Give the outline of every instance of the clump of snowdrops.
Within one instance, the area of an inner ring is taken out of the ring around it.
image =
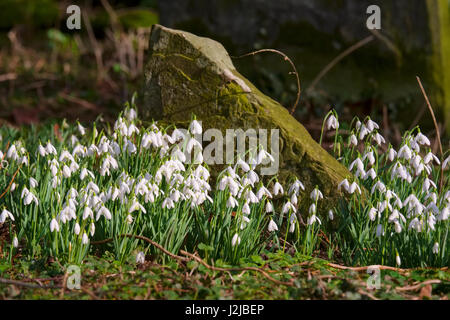
[[[442,267],[449,265],[449,228],[450,194],[449,177],[450,161],[449,150],[442,155],[436,155],[431,151],[430,140],[417,127],[404,133],[401,145],[396,149],[386,141],[380,133],[378,124],[368,117],[362,121],[355,117],[345,135],[340,134],[338,116],[334,110],[325,116],[323,130],[334,131],[333,154],[354,174],[341,182],[338,187],[346,196],[335,210],[340,218],[340,226],[334,236],[341,257],[347,264],[358,265],[380,264],[409,267],[423,267],[427,266]]]
[[[216,186],[210,186],[210,170],[203,160],[202,146],[194,136],[202,134],[202,126],[194,118],[187,131],[172,127],[162,128],[155,123],[148,127],[142,126],[133,103],[120,115],[112,128],[97,129],[96,123],[89,129],[78,123],[74,125],[62,124],[61,130],[48,126],[38,130],[22,128],[22,132],[6,127],[0,129],[0,159],[4,159],[0,171],[0,185],[5,192],[0,201],[0,222],[8,227],[11,240],[9,244],[9,260],[20,250],[22,256],[31,259],[53,257],[64,263],[82,263],[89,253],[111,251],[121,263],[134,256],[136,262],[141,263],[150,255],[164,259],[168,258],[155,248],[135,238],[122,235],[136,235],[148,237],[173,253],[178,253],[181,248],[192,252],[197,251],[204,257],[211,260],[221,259],[229,263],[238,263],[241,258],[257,255],[270,242],[275,244],[272,248],[285,248],[288,239],[299,251],[311,255],[316,248],[318,227],[322,221],[316,216],[316,204],[323,196],[317,188],[311,193],[311,207],[307,225],[301,231],[296,214],[298,197],[305,189],[301,181],[293,177],[289,187],[283,187],[274,176],[266,186],[257,172],[257,167],[267,158],[273,162],[272,156],[261,148],[249,151],[218,175]],[[92,242],[112,238],[110,243],[93,246]],[[274,200],[282,203],[282,208],[275,209]],[[281,226],[284,221],[287,226],[281,236]]]

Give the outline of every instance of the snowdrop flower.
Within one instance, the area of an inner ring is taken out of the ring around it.
[[[43,157],[45,157],[47,154],[47,152],[45,148],[40,144],[38,147],[38,153]]]
[[[78,129],[80,133],[81,136],[84,136],[86,134],[86,130],[79,122],[78,124]]]
[[[285,203],[282,209],[282,213],[284,214],[289,212],[289,210],[292,210],[294,213],[296,210],[295,208],[290,201],[289,201]]]
[[[401,264],[401,260],[399,255],[398,254],[397,252],[396,257],[396,262],[397,266],[400,266]]]
[[[32,177],[30,177],[30,187],[32,188],[36,188],[38,186],[38,182]]]
[[[355,159],[350,165],[349,168],[350,172],[356,164],[357,169],[361,171],[364,171],[364,165],[360,158]]]
[[[352,194],[357,190],[359,194],[361,194],[361,190],[359,186],[355,183],[357,182],[354,182],[349,186],[348,191],[351,195]]]
[[[273,212],[274,210],[272,203],[268,201],[266,204],[265,210],[267,214],[268,213]]]
[[[51,232],[55,231],[55,230],[59,232],[60,228],[59,230],[59,225],[57,221],[55,221],[57,220],[53,218],[51,221],[50,226],[50,230]]]
[[[278,231],[278,228],[275,222],[271,219],[268,226],[268,230],[269,232]]]
[[[128,214],[126,218],[127,225],[128,224],[132,224],[134,219],[133,218],[131,215],[132,214]]]
[[[373,165],[375,162],[375,158],[373,152],[374,151],[369,151],[371,152],[367,152],[363,157],[363,161],[364,160],[367,158],[369,161],[370,165]],[[359,166],[358,167],[359,169]]]
[[[432,252],[434,253],[432,254],[438,254],[439,252],[439,244],[437,241],[433,246]]]
[[[57,151],[55,147],[49,142],[48,142],[46,146],[46,150],[47,154],[52,154],[57,155]]]
[[[391,147],[390,146],[388,153],[388,159],[392,162],[395,158],[397,156],[397,152]]]
[[[309,209],[309,213],[311,214],[315,214],[316,212],[316,206],[314,202],[313,205],[312,203]]]
[[[419,144],[424,145],[430,146],[430,141],[426,136],[419,132],[416,136],[414,140],[415,140],[415,142]]]
[[[370,170],[366,172],[365,177],[364,175],[363,179],[366,180],[370,177],[373,181],[377,176],[375,171],[372,167]]]
[[[144,264],[145,262],[145,254],[141,251],[137,253],[136,258],[136,260],[135,258],[137,264]]]
[[[362,124],[360,128],[359,139],[359,140],[363,140],[366,135],[370,133],[370,132],[364,124]]]
[[[194,138],[190,138],[190,139],[187,144],[186,149],[189,154],[191,153],[194,147],[198,147],[198,148],[202,149],[202,146],[199,141]]]
[[[440,162],[438,158],[430,151],[424,158],[423,161],[426,165],[427,164],[431,161],[434,160],[438,166],[439,164],[440,166]]]
[[[298,199],[295,193],[293,193],[290,200],[293,205],[297,205],[298,201]]]
[[[195,135],[198,134],[202,134],[202,127],[200,123],[196,120],[193,120],[190,125],[189,129],[190,133]]]
[[[380,145],[385,143],[385,141],[384,137],[377,132],[373,138],[379,146]]]
[[[402,228],[398,221],[394,221],[394,229],[396,233],[401,233],[402,229]]]
[[[242,209],[242,213],[246,215],[250,214],[250,208],[248,202],[246,202],[243,207]],[[268,203],[269,205],[269,202]]]
[[[305,188],[304,186],[298,179],[294,181],[294,182],[291,186],[288,192],[290,194],[295,193],[297,196],[301,188],[304,192]]]
[[[24,204],[25,206],[29,205],[33,202],[35,202],[36,205],[38,205],[38,200],[36,196],[31,192],[28,192],[24,199]]]
[[[108,220],[111,220],[112,216],[111,212],[104,206],[103,205],[97,213],[96,220],[97,222],[102,215]]]
[[[71,172],[70,168],[66,165],[64,165],[62,171],[64,177],[66,178],[70,178],[71,176]]]
[[[232,246],[235,246],[240,244],[241,240],[241,239],[237,233],[235,234],[234,235],[232,239]]]
[[[19,244],[17,236],[14,236],[12,243],[13,247],[16,248],[20,245]]]
[[[307,223],[309,225],[313,225],[316,221],[320,224],[321,224],[321,220],[314,214],[308,218]]]
[[[352,134],[349,139],[349,143],[350,147],[352,145],[357,146],[358,142],[357,137],[353,134]]]
[[[370,133],[371,132],[375,129],[379,129],[379,127],[377,123],[370,119],[368,119],[366,123],[367,129],[368,129]]]
[[[323,199],[323,196],[320,190],[316,188],[311,192],[310,197],[313,201],[318,201],[319,199]]]
[[[339,128],[339,124],[338,121],[334,115],[333,114],[329,116],[326,123],[327,129],[330,130],[331,128],[335,129]]]
[[[328,215],[329,219],[332,220],[334,219],[334,215],[332,210],[329,210]]]
[[[339,183],[338,186],[338,191],[340,191],[343,186],[344,190],[348,191],[349,189],[349,183],[347,179],[345,179]]]
[[[371,221],[375,221],[376,217],[376,216],[378,212],[376,208],[372,207],[369,211],[368,214],[369,218]]]
[[[274,185],[273,190],[273,195],[276,196],[279,194],[283,194],[284,192],[284,190],[281,184],[277,181]]]
[[[82,239],[82,243],[83,245],[87,245],[89,241],[89,239],[86,233],[83,233]]]
[[[446,221],[448,219],[450,212],[450,211],[449,207],[445,207],[438,216],[437,219],[439,221]]]
[[[4,223],[6,220],[6,218],[8,218],[13,221],[15,221],[14,217],[11,212],[6,209],[4,209],[1,214],[0,217],[0,223]]]
[[[412,154],[411,149],[407,146],[409,145],[403,145],[398,152],[398,158],[402,158],[406,160],[410,160],[412,156]]]
[[[448,156],[444,161],[442,165],[442,168],[445,170],[448,166],[448,165],[450,162],[450,156]]]
[[[78,222],[76,222],[74,229],[75,234],[78,235],[79,235],[80,231],[80,226]]]
[[[91,208],[87,206],[86,206],[83,212],[83,217],[82,215],[83,220],[85,220],[90,217],[91,217],[92,220],[93,218],[93,212]]]
[[[413,219],[410,223],[408,229],[413,229],[417,231],[417,232],[421,232],[422,227],[422,223],[417,217]]]

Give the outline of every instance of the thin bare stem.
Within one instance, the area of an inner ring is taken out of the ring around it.
[[[264,52],[269,52],[276,53],[284,57],[284,60],[288,61],[293,69],[295,71],[290,74],[294,74],[296,76],[297,84],[297,98],[290,111],[291,114],[294,114],[300,99],[301,92],[300,79],[296,68],[294,63],[293,62],[287,55],[280,51],[275,49],[261,49],[256,51],[254,51],[240,56],[234,57],[235,56],[231,57],[237,59]]]

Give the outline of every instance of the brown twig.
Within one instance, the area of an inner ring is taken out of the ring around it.
[[[0,283],[6,284],[10,284],[25,287],[32,288],[57,289],[61,288],[61,286],[59,285],[51,285],[33,284],[28,282],[16,280],[1,278],[0,279]]]
[[[22,166],[22,164],[21,164],[14,174],[8,186],[5,190],[0,196],[0,199],[8,192],[15,178]]]
[[[254,267],[232,268],[222,268],[211,266],[202,259],[201,258],[183,250],[180,250],[180,253],[190,258],[181,257],[170,252],[156,242],[144,236],[133,235],[129,234],[123,234],[118,237],[136,238],[147,242],[151,244],[157,248],[171,257],[181,261],[186,261],[195,260],[203,265],[207,268],[214,271],[226,272],[235,271],[255,271],[260,273],[264,276],[269,280],[275,283],[280,285],[293,286],[293,282],[285,282],[275,279],[269,275],[266,271],[260,268]],[[113,241],[113,238],[103,240],[90,243],[95,245],[107,243]]]
[[[419,289],[423,286],[430,284],[437,284],[441,283],[441,280],[435,279],[431,279],[433,280],[428,280],[417,284],[412,286],[408,286],[395,288],[395,290],[400,291],[413,291]]]
[[[373,40],[374,40],[374,36],[372,35],[361,40],[350,47],[340,54],[335,58],[328,64],[322,70],[314,79],[306,90],[307,94],[311,92],[315,87],[317,84],[331,69],[343,59],[350,54],[365,45]]]
[[[440,136],[440,130],[435,117],[432,107],[424,88],[420,79],[417,75],[416,77],[418,83],[423,94],[430,112],[433,120],[436,131],[437,138],[441,155],[441,165],[440,180],[439,184],[440,188],[441,193],[442,192],[443,182],[444,177],[443,164],[443,160],[444,155]]]
[[[252,56],[259,53],[265,52],[269,52],[276,53],[284,57],[285,60],[289,62],[294,71],[293,73],[296,77],[297,83],[297,95],[296,100],[292,107],[290,111],[291,114],[294,114],[295,111],[300,99],[301,92],[300,79],[296,68],[294,63],[293,62],[287,55],[282,52],[278,50],[272,49],[262,49],[255,51],[239,56],[235,57],[233,56],[231,57],[237,59],[241,58],[252,55]]]
[[[366,271],[370,268],[377,268],[381,270],[389,270],[396,271],[401,273],[405,273],[410,272],[416,270],[414,269],[404,269],[393,267],[381,265],[376,265],[360,267],[352,267],[344,266],[332,263],[328,263],[327,265],[333,268],[344,270],[361,271]],[[448,270],[448,267],[444,267],[439,269],[437,269],[443,271]]]

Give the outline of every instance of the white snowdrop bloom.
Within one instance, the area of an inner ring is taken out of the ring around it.
[[[133,135],[135,133],[139,134],[139,130],[133,123],[129,125],[127,131],[127,136],[129,137]]]
[[[97,213],[96,220],[97,222],[102,215],[108,220],[111,220],[112,216],[111,212],[104,206],[103,205]]]
[[[358,142],[357,137],[353,134],[352,134],[349,139],[349,145],[357,146]]]
[[[376,236],[379,237],[383,236],[384,235],[383,226],[380,224],[378,224],[376,230]]]
[[[137,254],[135,260],[137,265],[138,264],[144,264],[145,262],[145,256],[144,252],[140,251]]]
[[[401,159],[402,158],[406,160],[410,160],[412,156],[412,152],[408,145],[403,145],[399,150],[397,156],[397,157]]]
[[[400,266],[401,264],[401,260],[399,255],[397,253],[396,258],[396,262],[397,266]]]
[[[429,192],[427,191],[429,190],[431,186],[435,189],[437,188],[435,183],[431,180],[427,178],[425,178],[422,186],[422,190],[425,192]]]
[[[439,252],[439,244],[437,241],[433,246],[432,250],[433,254],[438,254]]]
[[[47,142],[46,149],[47,154],[52,154],[57,155],[57,151],[55,147],[49,142]]]
[[[89,241],[89,239],[86,233],[84,231],[82,238],[82,243],[83,245],[87,245]]]
[[[365,170],[364,165],[360,158],[355,159],[350,165],[349,168],[350,172],[356,164],[357,169],[363,171]]]
[[[258,203],[260,201],[256,195],[250,190],[247,190],[244,195],[244,197],[246,200],[251,202],[252,203]]]
[[[440,165],[440,161],[439,158],[437,158],[430,150],[430,152],[426,154],[427,155],[423,158],[423,162],[426,164],[430,163],[429,162],[434,160],[437,165]]]
[[[309,209],[309,213],[311,214],[315,214],[316,212],[316,206],[314,202],[313,205],[312,203]]]
[[[300,189],[304,191],[305,189],[304,185],[303,185],[298,179],[294,181],[294,182],[290,187],[288,192],[291,196],[292,193],[295,193],[297,196],[299,193]]]
[[[185,136],[184,136],[183,132],[178,129],[174,129],[174,131],[173,131],[171,136],[174,141],[176,142],[180,140],[184,139]]]
[[[146,213],[146,209],[135,199],[134,199],[128,211],[128,213],[131,213],[137,210],[139,210],[143,212],[144,213]]]
[[[21,194],[21,199],[22,199],[28,195],[30,191],[25,187],[24,187]]]
[[[36,205],[38,205],[38,200],[36,196],[31,192],[29,192],[25,197],[23,203],[24,201],[24,205],[29,205],[33,202],[35,202]]]
[[[377,205],[377,209],[380,214],[384,212],[385,210],[392,211],[393,209],[390,203],[386,200],[382,201],[380,201]]]
[[[202,125],[197,120],[193,120],[190,125],[189,127],[189,131],[190,133],[195,135],[196,134],[202,134]]]
[[[55,221],[57,220],[53,218],[51,221],[50,226],[50,230],[51,232],[55,231],[55,230],[59,232],[60,228],[59,230],[59,225],[57,221]]]
[[[62,171],[63,175],[65,178],[69,178],[71,177],[71,173],[72,173],[70,169],[67,165],[64,165]]]
[[[366,126],[369,131],[370,132],[371,132],[375,129],[379,129],[379,127],[377,123],[370,119],[368,119],[366,123]]]
[[[256,196],[260,202],[265,195],[268,198],[272,198],[272,196],[268,189],[263,186],[261,186],[256,195]]]
[[[242,209],[242,213],[246,215],[250,214],[250,207],[248,203],[246,202],[243,207]]]
[[[328,216],[330,220],[334,220],[334,215],[332,210],[329,210],[328,212]]]
[[[450,166],[448,166],[450,162],[450,156],[448,156],[444,161],[442,165],[442,167],[445,171],[445,169],[448,169],[446,168]]]
[[[241,239],[237,233],[235,234],[234,235],[232,239],[232,246],[235,246],[240,244],[241,240]]]
[[[91,222],[90,228],[89,230],[91,237],[94,236],[95,232],[95,226],[94,222]]]
[[[72,147],[76,145],[78,142],[79,144],[79,140],[75,135],[71,135],[70,139],[71,145]]]
[[[417,232],[421,232],[423,223],[416,217],[410,223],[408,229],[413,229],[417,231]]]
[[[269,232],[278,231],[278,228],[275,222],[271,219],[268,226],[268,230]]]
[[[283,194],[284,192],[284,190],[281,184],[277,181],[278,182],[275,182],[273,189],[273,195],[276,196],[279,194]]]
[[[319,199],[323,199],[323,195],[319,189],[316,188],[311,192],[310,197],[313,201],[318,201]]]
[[[293,205],[297,205],[298,203],[298,198],[296,194],[294,192],[291,196],[290,201]]]
[[[82,220],[85,220],[90,217],[91,219],[95,218],[93,216],[93,212],[91,208],[87,206],[84,209],[82,218],[84,219]]]
[[[438,214],[437,220],[440,221],[446,221],[449,217],[450,211],[449,207],[444,207],[439,215]]]
[[[47,152],[45,148],[40,144],[38,147],[38,153],[39,153],[41,157],[45,157],[47,154]]]
[[[292,233],[295,231],[296,222],[297,218],[295,214],[293,212],[290,217],[290,223],[289,232]]]
[[[201,151],[202,150],[202,146],[199,141],[192,137],[191,137],[188,142],[186,148],[187,152],[190,154],[194,148],[194,147],[198,147]]]
[[[363,161],[364,160],[367,158],[369,161],[370,165],[373,165],[375,163],[375,159],[373,151],[371,151],[367,152],[363,157]],[[358,167],[359,169],[359,166]]]
[[[89,175],[93,180],[95,178],[94,174],[89,170],[85,168],[83,168],[80,173],[80,180],[84,181],[83,180]]]
[[[428,227],[432,229],[433,231],[435,230],[436,218],[433,214],[429,214],[427,220]]]
[[[316,222],[318,222],[320,226],[321,225],[321,221],[314,213],[313,215],[309,217],[307,221],[307,225],[312,225]]]
[[[86,134],[86,130],[79,122],[78,125],[78,130],[81,136],[84,136]]]
[[[126,218],[127,225],[128,224],[132,224],[134,219],[133,218],[131,214],[128,214]]]
[[[394,229],[396,233],[400,233],[402,232],[402,228],[398,221],[394,221]]]
[[[360,120],[358,119],[355,126],[356,129],[359,130],[362,124]]]
[[[362,141],[366,135],[370,133],[370,132],[364,124],[361,124],[359,134],[359,140],[361,140]]]
[[[426,136],[419,132],[416,136],[414,140],[415,140],[415,142],[419,144],[424,145],[430,146],[430,141]]]
[[[169,198],[166,198],[163,202],[162,204],[162,208],[165,209],[173,209],[175,206],[175,204],[173,200]]]
[[[3,209],[3,210],[0,216],[0,223],[4,223],[6,220],[8,218],[13,221],[15,221],[14,217],[11,212],[6,209]]]
[[[376,141],[377,145],[380,145],[385,143],[386,142],[383,136],[377,132],[374,136],[373,139]]]
[[[266,204],[265,209],[266,213],[269,213],[274,211],[274,209],[272,203],[268,201]]]
[[[92,190],[93,191],[97,194],[101,193],[100,192],[99,188],[94,182],[90,181],[86,187],[86,191]]]
[[[397,154],[397,153],[392,147],[390,148],[389,149],[388,154],[388,158],[391,162],[396,158]]]
[[[19,157],[15,144],[13,144],[8,150],[6,154],[6,157],[15,161],[16,161]]]
[[[244,172],[246,172],[250,171],[250,166],[246,162],[241,159],[239,159],[236,163],[234,170],[236,170],[237,167],[241,167]]]
[[[14,236],[12,243],[13,247],[16,248],[20,245],[19,244],[17,236]]]
[[[377,175],[374,169],[372,168],[368,171],[367,171],[364,177],[364,180],[366,180],[370,177],[373,181],[375,179]]]
[[[335,116],[333,114],[328,117],[326,124],[328,130],[332,129],[336,129],[339,128],[339,123]]]
[[[69,160],[73,162],[75,161],[72,155],[73,154],[70,154],[67,150],[63,150],[65,151],[62,151],[60,156],[59,158],[59,162],[63,162],[67,160]]]
[[[80,231],[80,226],[78,222],[76,222],[74,229],[75,234],[78,235],[79,235]]]
[[[361,194],[361,190],[357,183],[355,182],[354,182],[349,186],[348,191],[351,195],[352,194],[356,191],[358,191],[359,194]]]
[[[341,191],[341,188],[345,188],[343,189],[347,191],[349,190],[349,181],[346,179],[342,180],[338,185],[338,191]]]
[[[375,221],[376,217],[376,216],[378,213],[377,209],[373,207],[369,210],[368,214],[369,218],[371,221]]]
[[[296,210],[293,204],[289,201],[285,203],[282,209],[282,213],[284,214],[289,212],[291,210],[294,212],[296,212]]]

